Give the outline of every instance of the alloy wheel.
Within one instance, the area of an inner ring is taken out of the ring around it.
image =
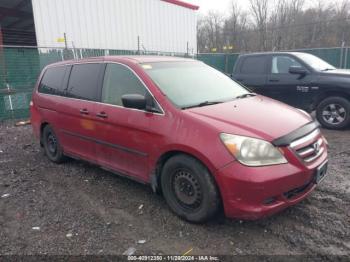
[[[323,110],[322,111],[322,116],[323,120],[329,124],[333,125],[337,125],[340,124],[345,121],[346,117],[346,111],[344,107],[338,104],[330,104],[326,106],[325,106]]]

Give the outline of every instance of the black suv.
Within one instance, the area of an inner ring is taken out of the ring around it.
[[[269,53],[260,53],[240,55],[235,65],[233,73],[233,78],[257,93],[279,100],[293,106],[309,112],[316,110],[316,115],[319,122],[325,127],[331,129],[341,129],[349,125],[350,121],[350,70],[341,70],[337,69],[323,60],[313,55],[299,52],[273,52]]]

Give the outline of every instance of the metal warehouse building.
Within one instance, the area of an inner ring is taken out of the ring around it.
[[[199,7],[177,0],[0,0],[0,120],[10,118],[27,117],[33,87],[42,68],[51,63],[68,59],[77,59],[94,56],[113,55],[131,55],[144,54],[190,56],[197,54],[196,23],[196,11]]]
[[[0,45],[12,45],[48,47],[65,47],[64,36],[68,47],[95,49],[133,50],[185,53],[197,53],[196,28],[196,11],[199,7],[177,0],[0,0],[0,21],[1,25],[0,38]]]

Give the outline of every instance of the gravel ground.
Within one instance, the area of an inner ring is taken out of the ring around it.
[[[64,164],[58,165],[51,163],[42,153],[32,133],[31,126],[15,127],[13,122],[2,122],[0,126],[0,255],[23,254],[80,255],[84,254],[105,255],[114,255],[121,254],[131,247],[136,248],[136,254],[181,254],[193,248],[191,255],[201,254],[230,255],[285,255],[289,254],[316,255],[350,255],[350,131],[323,131],[330,143],[330,160],[329,175],[309,197],[299,204],[267,219],[253,222],[226,219],[222,217],[205,225],[194,225],[183,221],[172,214],[161,196],[153,194],[149,187],[112,174],[84,162],[72,160]]]

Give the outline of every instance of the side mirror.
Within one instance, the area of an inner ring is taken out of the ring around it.
[[[305,68],[298,66],[291,66],[289,69],[289,73],[292,74],[305,75],[307,74],[307,70]]]
[[[122,96],[122,102],[124,107],[128,108],[132,108],[137,109],[144,110],[146,109],[147,101],[145,97],[145,96],[138,94],[127,94]]]

